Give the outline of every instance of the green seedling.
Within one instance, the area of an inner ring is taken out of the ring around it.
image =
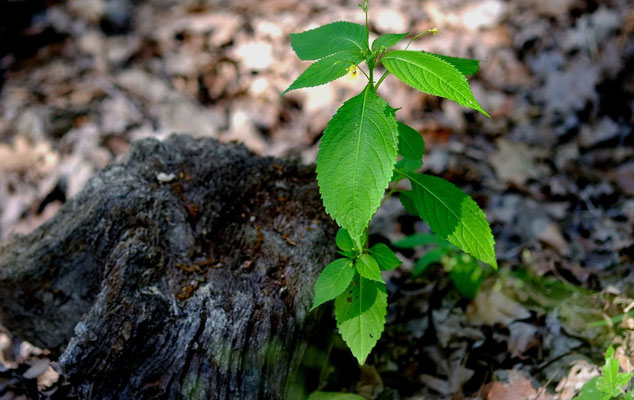
[[[634,400],[634,392],[623,393],[633,374],[619,371],[619,362],[614,356],[615,351],[613,347],[609,347],[605,355],[605,363],[602,369],[602,375],[594,378],[584,384],[579,395],[572,400],[609,400],[613,399],[630,400]]]
[[[419,234],[415,234],[394,243],[394,246],[400,248],[415,248],[424,246],[429,249],[416,262],[411,276],[416,277],[422,275],[427,270],[430,265],[437,263],[441,264],[448,273],[458,292],[464,297],[470,299],[474,299],[482,283],[485,274],[478,264],[477,260],[469,255],[461,252],[459,248],[447,241],[439,238],[435,235]]]
[[[368,0],[359,5],[365,14],[366,26],[350,22],[335,22],[307,31],[290,35],[292,48],[300,59],[314,61],[284,92],[325,84],[348,74],[357,74],[359,70],[369,80],[364,89],[341,106],[327,125],[320,144],[317,160],[317,179],[325,210],[341,228],[337,237],[337,244],[343,257],[326,266],[315,285],[314,308],[333,299],[338,330],[360,364],[364,363],[383,332],[387,305],[387,293],[381,272],[398,267],[402,263],[387,245],[368,246],[368,225],[385,198],[397,192],[406,209],[423,219],[437,235],[478,260],[497,268],[493,235],[483,212],[472,198],[452,184],[440,178],[416,172],[421,168],[425,142],[417,131],[395,118],[397,110],[377,94],[377,90],[389,74],[421,92],[443,97],[487,115],[474,97],[466,77],[477,72],[480,63],[476,60],[452,57],[421,51],[391,49],[405,38],[409,33],[397,33],[380,36],[370,44],[368,24]],[[399,191],[397,186],[401,180],[408,180],[413,190]],[[375,72],[380,68],[386,70],[375,83]],[[358,65],[365,63],[367,72]],[[392,189],[385,193],[392,181]],[[438,30],[429,30],[430,35]]]

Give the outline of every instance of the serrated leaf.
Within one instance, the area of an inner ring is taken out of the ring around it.
[[[337,79],[345,75],[351,65],[355,65],[364,60],[359,51],[342,51],[331,55],[312,64],[281,94],[283,95],[292,90],[322,85]]]
[[[398,34],[393,33],[380,36],[373,41],[371,48],[373,52],[380,50],[381,47],[387,49],[393,46],[403,39],[404,37],[408,35],[408,32],[404,33]]]
[[[340,249],[337,253],[347,258],[352,258],[356,257],[356,253],[352,251],[341,251]]]
[[[406,159],[417,161],[421,161],[425,148],[425,144],[423,138],[416,130],[405,124],[399,121],[397,124],[399,145],[398,153]]]
[[[346,291],[335,299],[335,314],[338,329],[344,340],[360,364],[364,364],[367,357],[379,339],[384,329],[387,306],[387,297],[385,285],[381,283],[361,277],[359,274],[355,274],[353,281]]]
[[[427,53],[437,57],[449,63],[455,67],[459,72],[465,76],[470,76],[475,74],[479,69],[479,60],[464,58],[453,57],[437,54],[431,53]]]
[[[580,392],[573,400],[610,400],[612,396],[608,394],[602,392],[597,389],[597,382],[600,377],[595,377],[585,383]]]
[[[321,194],[326,212],[333,217],[342,228],[346,229],[355,242],[359,242],[370,220],[378,208],[391,178],[393,166],[396,162],[398,141],[396,122],[393,109],[375,93],[372,86],[368,85],[360,94],[346,101],[329,122],[322,138],[317,159],[317,177]]]
[[[404,175],[411,181],[414,204],[419,216],[427,223],[438,237],[445,239],[465,252],[497,269],[497,264],[495,256],[494,239],[484,213],[473,199],[454,185],[440,178],[405,171]]]
[[[367,30],[364,25],[348,22],[340,21],[321,26],[317,28],[300,33],[290,34],[291,46],[299,58],[303,60],[317,60],[342,51],[356,51],[361,55],[363,52],[368,50],[367,34]]]
[[[617,380],[618,392],[620,393],[623,388],[628,384],[633,375],[633,373],[622,373],[617,376]]]
[[[446,250],[442,248],[438,248],[429,251],[419,258],[415,264],[412,274],[412,276],[418,276],[424,273],[431,264],[439,262],[442,257],[446,252]]]
[[[327,265],[321,273],[316,282],[314,288],[315,295],[311,311],[320,305],[335,298],[345,291],[352,280],[355,273],[351,260],[346,258],[342,258],[334,261]]]
[[[395,183],[405,178],[399,171],[401,170],[414,171],[418,169],[418,164],[422,167],[422,161],[419,163],[414,162],[416,161],[409,160],[402,158],[399,161],[397,156],[397,161],[394,167],[391,179],[389,180],[394,183]]]
[[[356,269],[359,274],[363,277],[372,280],[380,282],[384,282],[384,281],[381,275],[381,270],[376,260],[371,256],[367,254],[362,254],[356,259],[355,264]]]
[[[465,254],[461,254],[451,258],[445,268],[449,269],[450,276],[457,290],[464,297],[473,300],[475,297],[483,281],[483,271],[480,267],[475,259]]]
[[[307,400],[365,400],[365,398],[361,396],[356,394],[347,393],[331,392],[327,392],[318,391],[311,393]]]
[[[606,355],[606,363],[602,368],[603,376],[600,377],[597,382],[597,389],[605,393],[613,394],[616,384],[616,380],[619,370],[619,365],[618,361]]]
[[[423,165],[422,160],[413,160],[405,158],[399,160],[395,165],[396,168],[400,170],[410,171],[414,171],[419,170],[422,166]],[[392,179],[394,181],[397,174],[394,175]]]
[[[423,92],[446,98],[464,106],[479,111],[488,116],[478,103],[473,94],[466,79],[458,69],[446,61],[429,53],[415,51],[395,50],[387,53],[380,59],[387,70],[405,83]]]
[[[415,205],[413,191],[407,191],[405,192],[400,192],[399,195],[399,199],[401,203],[407,212],[413,215],[418,215],[418,212]]]
[[[403,248],[414,248],[419,246],[423,246],[432,244],[444,247],[455,247],[445,240],[440,238],[435,235],[429,234],[424,234],[418,233],[406,237],[392,244],[396,247]],[[413,206],[415,210],[415,205],[413,205]]]
[[[385,271],[392,270],[399,267],[403,263],[390,248],[386,245],[382,243],[378,243],[370,248],[369,251],[370,255],[375,259],[381,270]]]
[[[345,229],[341,228],[337,232],[335,240],[338,247],[342,250],[346,252],[353,251],[354,243],[348,232]]]
[[[597,380],[597,389],[602,392],[607,393],[614,397],[618,396],[621,392],[623,388],[629,381],[632,375],[631,373],[619,373],[619,361],[613,358],[614,350],[611,346],[606,355],[606,363],[602,368],[603,376]]]

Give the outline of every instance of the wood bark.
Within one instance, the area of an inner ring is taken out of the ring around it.
[[[333,239],[336,228],[323,211],[312,166],[255,156],[239,145],[175,135],[163,142],[147,139],[137,142],[123,161],[109,166],[89,181],[83,191],[64,205],[57,215],[31,234],[17,237],[0,248],[0,322],[19,336],[60,355],[59,361],[66,375],[82,398],[106,399],[119,398],[269,399],[301,398],[303,381],[301,365],[310,337],[318,334],[319,314],[309,312],[314,280],[334,255]]]

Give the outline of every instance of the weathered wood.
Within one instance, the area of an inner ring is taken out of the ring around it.
[[[211,139],[193,139],[187,136],[173,136],[164,142],[148,139],[135,143],[126,159],[103,170],[51,220],[32,233],[0,247],[0,321],[12,331],[38,345],[61,353],[60,364],[83,398],[134,398],[276,399],[288,397],[288,389],[300,383],[295,375],[318,317],[308,311],[312,297],[312,286],[322,267],[333,258],[335,226],[324,213],[315,182],[314,169],[294,163],[255,156],[238,144],[222,145]]]

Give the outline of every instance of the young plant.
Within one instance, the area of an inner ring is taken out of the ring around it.
[[[343,257],[326,266],[316,282],[313,308],[334,299],[338,330],[360,364],[364,362],[384,330],[387,302],[386,286],[380,272],[398,267],[401,262],[387,245],[379,244],[368,248],[368,225],[385,198],[397,192],[397,184],[404,179],[409,180],[413,190],[399,192],[399,198],[406,209],[423,219],[437,235],[479,260],[497,269],[492,232],[483,212],[469,196],[452,184],[440,178],[415,172],[422,167],[424,141],[417,131],[396,119],[397,108],[392,108],[376,91],[389,73],[410,86],[423,92],[443,97],[487,115],[478,103],[470,89],[466,76],[477,73],[479,61],[416,51],[389,49],[405,38],[408,33],[396,33],[379,36],[370,46],[368,24],[368,0],[360,5],[366,17],[366,26],[349,22],[336,22],[290,36],[292,48],[300,59],[315,61],[283,92],[325,84],[349,73],[356,74],[359,70],[367,77],[368,83],[360,94],[349,99],[340,107],[325,129],[317,158],[317,180],[325,209],[341,228],[335,239]],[[380,65],[386,70],[375,84],[375,71]],[[367,72],[358,67],[363,61],[367,67]],[[386,194],[390,181],[393,188]]]
[[[423,256],[416,261],[412,274],[415,277],[423,274],[432,263],[440,263],[448,273],[455,286],[457,291],[463,296],[469,299],[474,299],[483,281],[484,275],[483,271],[479,266],[477,260],[467,254],[461,253],[459,249],[447,241],[439,238],[434,235],[418,234],[414,234],[394,243],[394,246],[400,248],[415,248],[421,246],[433,246],[434,248],[425,253]]]
[[[627,385],[633,374],[619,372],[619,362],[614,356],[614,347],[609,347],[605,355],[605,363],[602,369],[602,376],[596,377],[585,383],[581,390],[580,394],[576,396],[573,400],[608,400],[613,399],[634,400],[634,392],[623,393],[623,390]]]

